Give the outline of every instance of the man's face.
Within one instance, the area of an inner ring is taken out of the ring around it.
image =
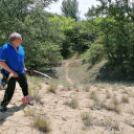
[[[16,38],[14,41],[14,45],[17,47],[20,46],[22,41],[22,37],[18,37],[20,38]]]

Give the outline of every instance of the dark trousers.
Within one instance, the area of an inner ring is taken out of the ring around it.
[[[26,96],[28,95],[28,88],[27,79],[25,74],[17,74],[20,75],[16,78],[13,78],[13,77],[8,81],[8,85],[5,91],[4,97],[2,102],[1,103],[1,107],[6,107],[9,103],[14,93],[15,88],[16,84],[16,82],[17,80],[19,84],[22,89],[23,95]]]

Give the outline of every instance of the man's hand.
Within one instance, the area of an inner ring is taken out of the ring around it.
[[[13,73],[13,77],[16,78],[18,77],[18,74],[14,71],[4,62],[0,62],[0,65],[6,70],[10,73]]]
[[[25,66],[24,68],[25,74],[27,70],[27,69]]]
[[[14,72],[10,72],[13,73],[13,77],[16,78],[18,77],[18,74],[17,73],[13,71]]]

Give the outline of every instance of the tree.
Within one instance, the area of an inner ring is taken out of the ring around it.
[[[109,67],[114,68],[112,69],[120,68],[123,72],[124,73],[131,74],[129,75],[133,74],[134,70],[133,71],[134,65],[134,38],[133,40],[134,30],[133,26],[134,24],[134,2],[130,2],[129,0],[118,0],[114,1],[110,0],[99,0],[101,4],[96,7],[94,7],[90,8],[87,14],[90,20],[92,17],[103,16],[103,21],[100,22],[99,25],[101,31],[102,42],[100,42],[104,45],[105,51],[108,57],[109,63]]]
[[[79,19],[79,15],[78,17],[79,12],[78,8],[78,4],[77,0],[63,0],[61,10],[63,15],[68,18],[69,17],[70,17],[76,20],[77,22]]]
[[[48,42],[47,35],[46,37],[48,31],[50,30],[49,26],[50,24],[47,19],[46,14],[44,10],[44,7],[48,6],[51,2],[58,1],[56,0],[8,0],[4,0],[0,1],[0,32],[1,46],[5,43],[7,42],[8,37],[10,33],[15,31],[20,33],[21,34],[23,39],[22,46],[23,46],[26,53],[25,59],[25,64],[26,64],[28,68],[33,67],[40,67],[44,65],[46,63],[59,61],[62,58],[59,52],[60,52],[59,46],[57,46],[56,42],[55,44],[49,40],[51,42]]]

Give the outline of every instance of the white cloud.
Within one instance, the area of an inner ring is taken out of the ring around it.
[[[96,6],[99,2],[96,1],[98,0],[76,0],[80,3],[79,4],[80,17],[84,19],[85,18],[84,14],[87,13],[89,7],[93,6],[92,5]],[[49,6],[50,7],[45,9],[45,10],[53,13],[61,14],[61,4],[63,0],[59,0],[59,1],[54,3]]]

